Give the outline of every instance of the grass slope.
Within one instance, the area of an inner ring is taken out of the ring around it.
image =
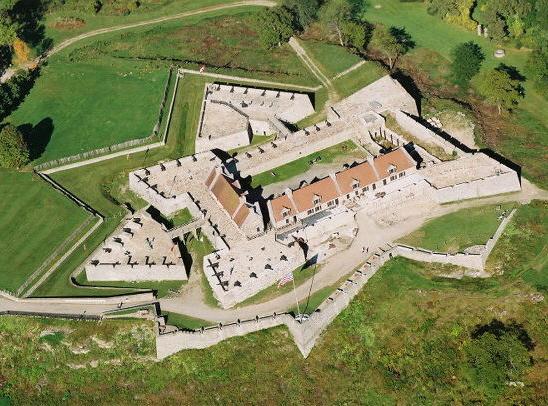
[[[544,404],[546,399],[545,382],[545,364],[548,348],[545,319],[547,303],[531,301],[536,287],[526,281],[526,274],[506,274],[486,280],[449,280],[436,277],[441,267],[397,259],[389,262],[372,278],[360,293],[326,330],[307,359],[302,358],[285,328],[281,327],[230,339],[208,349],[183,351],[159,363],[149,361],[154,355],[154,340],[151,325],[141,321],[113,320],[94,322],[46,320],[36,318],[0,317],[3,344],[0,348],[0,371],[9,384],[0,387],[0,397],[10,398],[13,404],[58,404],[64,401],[72,404],[109,403],[125,404],[137,401],[148,404],[164,403],[233,404],[261,403],[314,405],[321,404]],[[477,325],[489,323],[495,318],[507,323],[514,321],[525,329],[536,345],[530,354],[534,361],[520,380],[525,386],[520,387],[503,384],[494,389],[485,385],[486,378],[478,380],[465,350]],[[535,202],[518,210],[511,232],[505,233],[492,255],[502,261],[509,246],[517,244],[508,267],[518,264],[524,269],[537,268],[540,250],[546,247],[546,203]],[[88,349],[87,353],[74,354],[70,349],[79,346]],[[93,336],[109,344],[108,348],[99,347]],[[546,287],[546,271],[536,273]],[[257,386],[257,377],[270,384]],[[38,383],[43,390],[33,390]]]
[[[384,0],[380,8],[369,7],[364,15],[369,21],[389,26],[404,27],[416,43],[416,47],[406,58],[410,58],[432,79],[447,81],[448,65],[451,60],[451,50],[458,44],[469,41],[473,41],[482,47],[486,57],[482,69],[492,68],[502,63],[515,67],[524,75],[524,67],[530,51],[523,49],[519,50],[503,46],[507,55],[502,59],[495,58],[494,53],[498,45],[458,26],[449,24],[427,13],[425,4],[418,2],[401,2],[397,0]],[[547,140],[545,135],[548,127],[548,117],[545,113],[548,109],[548,100],[535,89],[530,81],[525,81],[525,97],[521,102],[513,117],[506,118],[507,123],[496,139],[486,139],[482,142],[523,166],[523,172],[544,188],[548,185],[546,158]],[[500,121],[501,117],[492,117],[490,121]]]
[[[0,171],[0,238],[0,289],[15,291],[52,253],[66,239],[87,219],[90,215],[37,177],[29,173],[23,173],[4,171]]]
[[[419,229],[399,240],[401,243],[440,252],[457,252],[474,245],[485,244],[494,233],[500,224],[498,217],[502,211],[512,209],[512,204],[506,204],[504,205],[492,205],[463,209],[434,219],[429,221]]]

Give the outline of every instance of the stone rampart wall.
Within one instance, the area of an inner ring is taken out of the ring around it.
[[[398,110],[397,109],[394,113],[397,122],[400,126],[418,139],[425,143],[435,145],[441,147],[447,154],[451,154],[455,150],[460,151],[456,147],[414,119],[403,112]]]
[[[441,253],[408,246],[400,244],[396,246],[398,255],[402,256],[406,258],[422,262],[435,263],[450,264],[464,267],[480,271],[483,270],[483,263],[484,265],[483,255],[479,254],[463,253],[457,253],[453,254],[447,253]]]
[[[517,173],[513,171],[508,172],[468,182],[461,183],[455,185],[437,189],[435,194],[436,200],[440,203],[445,203],[494,195],[505,193],[521,191],[521,187]]]
[[[99,264],[97,265],[85,265],[86,275],[88,281],[155,281],[178,280],[188,280],[185,267],[181,265],[173,265],[169,266],[159,264],[150,266],[146,265],[134,265],[133,267],[124,264],[122,265]]]

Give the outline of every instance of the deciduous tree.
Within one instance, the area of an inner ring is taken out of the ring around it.
[[[485,56],[480,46],[471,41],[469,42],[460,44],[452,50],[452,55],[453,59],[452,66],[452,72],[456,82],[462,85],[466,85],[470,80],[474,76],[479,72],[482,63],[485,58]]]
[[[330,29],[334,31],[337,35],[341,46],[344,46],[342,27],[343,24],[351,19],[353,7],[351,3],[347,0],[327,0],[321,8],[319,13],[320,21],[326,25]]]
[[[289,10],[284,7],[276,7],[269,9],[264,9],[259,12],[256,19],[256,27],[261,44],[268,49],[278,46],[285,42],[287,42],[294,32],[293,17]]]
[[[521,85],[518,80],[512,78],[512,77],[508,72],[500,67],[495,69],[484,71],[482,72],[474,78],[475,85],[478,91],[485,99],[489,103],[497,106],[499,114],[505,109],[509,110],[513,107],[518,104],[519,99],[522,95]]]
[[[319,5],[318,0],[283,0],[281,4],[293,13],[295,17],[296,22],[299,27],[299,29],[303,30],[314,21],[317,15]]]
[[[399,57],[404,54],[410,49],[414,47],[414,43],[407,32],[402,28],[393,27],[389,28],[379,25],[374,28],[370,44],[374,48],[384,54],[388,60],[390,70],[392,71]]]
[[[10,124],[6,124],[0,131],[0,166],[7,168],[18,168],[29,162],[29,150],[27,145],[24,140],[22,133],[14,126]]]

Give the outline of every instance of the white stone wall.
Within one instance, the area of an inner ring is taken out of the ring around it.
[[[146,265],[136,265],[132,267],[127,265],[110,265],[100,264],[95,266],[89,264],[85,266],[87,281],[156,281],[179,280],[183,281],[188,279],[185,267],[182,265],[167,266],[157,265],[150,266]]]
[[[520,191],[521,187],[517,173],[513,171],[508,172],[493,176],[438,189],[436,189],[435,198],[440,203],[445,203],[500,194]]]
[[[441,147],[447,154],[451,154],[455,151],[460,152],[459,149],[426,127],[403,112],[398,110],[394,111],[394,112],[397,123],[405,130],[407,131],[418,139],[427,144],[435,145]]]
[[[195,139],[195,150],[197,153],[217,149],[227,151],[246,146],[250,144],[249,131],[245,130],[239,132],[223,136],[211,137],[211,138],[204,135]]]
[[[445,253],[440,253],[422,249],[420,248],[416,248],[403,245],[397,245],[397,253],[403,257],[422,262],[435,263],[450,264],[478,270],[483,270],[483,256],[479,254],[457,253],[453,254]]]

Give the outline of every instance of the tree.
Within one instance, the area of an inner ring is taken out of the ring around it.
[[[490,324],[479,326],[472,334],[472,339],[464,345],[467,362],[471,372],[470,377],[472,385],[478,387],[491,394],[496,393],[505,388],[509,382],[520,381],[527,368],[531,366],[531,359],[529,352],[534,346],[526,331],[519,325],[512,323],[506,325],[498,320],[494,320]]]
[[[295,17],[296,23],[300,29],[303,30],[308,26],[315,20],[317,13],[319,5],[318,4],[318,0],[283,0],[281,4],[293,13]]]
[[[479,71],[482,63],[485,58],[485,56],[480,46],[471,41],[469,42],[460,44],[452,50],[453,61],[451,66],[453,75],[457,83],[464,85],[468,84],[471,78],[476,75]]]
[[[14,41],[15,41],[17,37],[17,33],[14,25],[2,21],[1,23],[0,21],[0,45],[4,45],[11,46]]]
[[[477,90],[486,100],[489,103],[497,106],[499,114],[505,109],[509,110],[517,104],[522,94],[522,89],[518,80],[514,79],[507,70],[498,67],[498,68],[482,72],[478,75],[474,79]]]
[[[340,27],[344,45],[355,49],[359,51],[363,50],[366,46],[366,44],[370,35],[370,30],[364,24],[351,21],[346,21],[341,24],[341,27]]]
[[[342,27],[343,24],[351,19],[353,7],[351,3],[347,0],[327,0],[320,9],[319,16],[321,22],[330,29],[336,32],[341,46],[344,46]]]
[[[540,90],[544,92],[548,89],[548,44],[544,44],[546,45],[542,47],[533,51],[530,55],[525,66],[526,72],[530,77],[537,87]]]
[[[18,168],[29,162],[29,150],[27,145],[24,140],[22,133],[14,126],[10,124],[6,124],[0,131],[0,166],[7,168]]]
[[[404,54],[410,49],[414,47],[414,43],[407,32],[402,28],[392,27],[390,28],[380,25],[375,27],[371,40],[370,45],[378,50],[385,55],[388,60],[390,70],[392,71],[399,57]]]
[[[280,45],[290,39],[294,32],[293,21],[293,17],[289,11],[289,10],[284,7],[275,7],[270,9],[264,9],[259,12],[257,16],[255,25],[258,32],[260,42],[265,48],[270,49]]]

